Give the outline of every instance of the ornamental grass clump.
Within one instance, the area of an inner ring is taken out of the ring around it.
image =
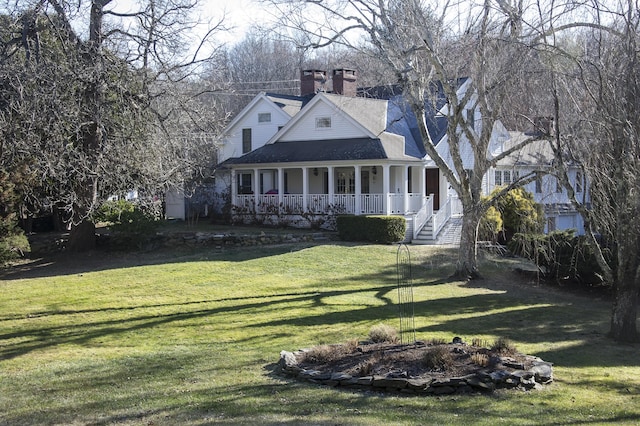
[[[369,338],[372,342],[377,343],[397,343],[399,339],[398,338],[398,334],[396,329],[391,326],[384,324],[380,324],[371,328],[369,334]]]
[[[430,348],[425,351],[422,357],[422,361],[425,366],[430,369],[435,370],[446,370],[453,365],[454,360],[448,347],[443,345],[435,346]]]
[[[482,367],[487,367],[489,364],[489,358],[487,354],[476,352],[471,355],[471,360],[474,364],[479,366]]]
[[[321,345],[309,349],[304,355],[304,361],[314,363],[330,363],[335,361],[346,355],[356,351],[358,344],[357,339],[352,339],[343,344]]]
[[[471,342],[471,345],[475,347],[481,348],[485,348],[489,347],[489,342],[486,340],[481,338],[475,337],[474,337]]]
[[[499,337],[493,344],[490,349],[494,352],[505,355],[512,355],[518,352],[515,346],[509,339],[504,337]]]

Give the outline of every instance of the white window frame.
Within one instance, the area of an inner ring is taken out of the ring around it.
[[[513,183],[512,172],[509,170],[504,170],[502,173],[502,180],[505,186],[506,185],[507,186]]]

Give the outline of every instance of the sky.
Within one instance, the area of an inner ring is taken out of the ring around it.
[[[230,29],[228,31],[216,33],[215,40],[232,44],[240,41],[244,38],[244,34],[250,29],[252,24],[268,22],[272,17],[267,11],[269,9],[259,0],[200,0],[198,6],[202,13],[200,17],[202,21],[211,20],[212,24],[216,23],[225,15],[224,25]],[[131,12],[139,9],[137,6],[129,0],[116,0],[110,4],[108,8],[121,12]],[[205,32],[204,25],[198,32]]]
[[[225,20],[228,26],[233,27],[227,34],[220,34],[220,38],[225,42],[232,43],[239,41],[243,38],[245,33],[249,30],[252,24],[265,19],[269,19],[269,15],[265,10],[265,6],[254,0],[203,0],[201,4],[205,15],[215,20],[220,18],[225,11],[226,15]]]

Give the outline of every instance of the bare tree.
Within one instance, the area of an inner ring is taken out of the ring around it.
[[[464,210],[463,226],[456,275],[462,277],[478,277],[476,250],[478,223],[485,212],[495,201],[495,197],[481,198],[483,178],[487,171],[501,159],[514,153],[534,139],[525,138],[496,156],[490,156],[493,131],[509,110],[505,107],[513,95],[514,83],[523,76],[526,58],[533,51],[523,43],[532,39],[534,27],[529,23],[525,29],[523,16],[525,12],[523,1],[483,1],[476,5],[471,2],[452,3],[426,2],[415,0],[391,1],[353,0],[318,1],[312,0],[285,1],[271,0],[273,4],[283,8],[286,28],[305,35],[306,46],[317,48],[337,44],[374,58],[386,68],[381,75],[393,75],[395,80],[387,83],[400,85],[405,99],[416,118],[426,151],[458,194]],[[427,126],[428,111],[441,108],[439,96],[443,97],[447,107],[440,109],[447,117],[447,151],[440,150],[430,138]],[[496,197],[532,178],[532,175],[522,175]],[[466,90],[460,90],[464,80]]]
[[[640,34],[640,14],[633,1],[615,3],[593,1],[584,7],[585,15],[594,17],[588,31],[574,32],[569,39],[558,39],[556,28],[551,28],[545,42],[555,57],[549,63],[553,72],[552,89],[556,118],[559,123],[552,144],[555,151],[559,175],[574,204],[584,218],[586,235],[591,239],[604,280],[612,285],[615,292],[609,334],[618,341],[638,341],[637,320],[638,297],[640,293],[640,225],[637,219],[640,214],[640,108],[640,83],[637,78],[640,68],[639,46]],[[567,164],[572,161],[582,164],[585,178],[590,183],[591,204],[589,209],[574,187],[585,185],[580,181],[573,181],[567,173]]]
[[[295,41],[281,35],[267,28],[256,28],[249,31],[241,41],[226,50],[226,65],[217,69],[209,68],[214,80],[219,81],[216,75],[222,69],[221,73],[229,84],[229,93],[228,110],[233,113],[237,113],[255,96],[262,91],[295,96],[300,94],[300,69],[330,69],[342,67],[349,67],[357,61],[352,51],[336,46],[318,51],[312,51],[298,46]],[[358,78],[366,78],[366,72]]]
[[[41,185],[38,191],[32,191],[32,199],[61,207],[68,212],[71,222],[70,248],[80,250],[93,245],[94,226],[90,216],[106,195],[141,187],[153,193],[167,186],[178,185],[194,173],[192,161],[184,161],[189,151],[185,146],[185,133],[211,131],[202,127],[197,115],[203,104],[197,101],[203,92],[193,88],[196,71],[217,52],[209,42],[214,32],[224,30],[221,20],[205,29],[203,35],[194,42],[193,35],[202,23],[194,16],[198,0],[145,0],[116,8],[111,0],[68,1],[64,0],[36,0],[6,3],[10,29],[2,40],[1,71],[7,78],[3,87],[7,104],[2,106],[3,138],[6,147],[3,162],[8,164],[20,156],[27,156],[32,174]],[[219,121],[209,118],[211,124]]]

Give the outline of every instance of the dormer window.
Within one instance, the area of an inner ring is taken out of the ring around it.
[[[316,120],[316,129],[324,129],[331,128],[331,117],[317,117]]]
[[[265,113],[259,113],[258,116],[258,122],[261,123],[270,123],[271,121],[271,113],[269,112]]]

